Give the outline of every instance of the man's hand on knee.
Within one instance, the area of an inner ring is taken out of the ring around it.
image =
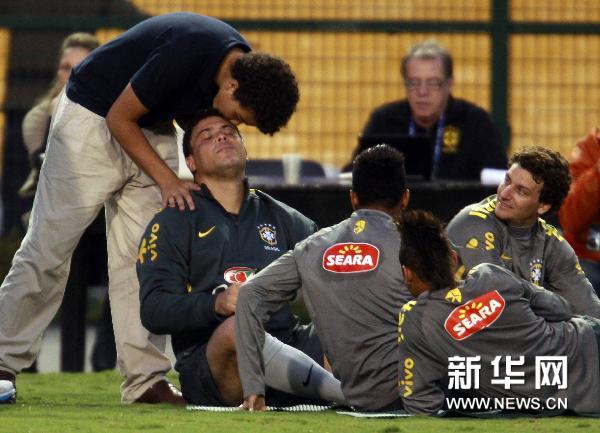
[[[221,316],[226,317],[230,316],[234,314],[237,303],[238,295],[241,284],[239,283],[232,283],[228,288],[218,294],[215,301],[215,312]]]

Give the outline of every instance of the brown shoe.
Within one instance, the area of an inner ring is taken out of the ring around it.
[[[6,371],[0,370],[0,404],[14,404],[16,401],[16,380],[15,375]]]
[[[186,405],[187,403],[178,389],[172,384],[165,379],[164,379],[157,382],[143,393],[140,397],[135,400],[134,403],[146,403],[150,404],[161,403],[167,403],[177,405]]]

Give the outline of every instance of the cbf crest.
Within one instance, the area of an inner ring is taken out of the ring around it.
[[[277,243],[277,231],[275,226],[271,224],[261,224],[257,226],[259,234],[261,239],[270,246],[275,246]]]
[[[530,277],[530,281],[534,284],[538,286],[542,286],[542,275],[543,265],[541,259],[536,259],[529,263]]]
[[[444,128],[443,137],[443,153],[448,154],[452,154],[457,152],[460,143],[461,135],[461,131],[457,127],[453,126],[448,126]]]

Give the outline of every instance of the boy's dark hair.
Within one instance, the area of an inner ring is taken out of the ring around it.
[[[191,142],[191,138],[192,132],[195,126],[202,120],[211,117],[220,117],[229,122],[226,118],[218,109],[212,108],[207,108],[197,111],[184,127],[184,134],[182,142],[183,153],[185,157],[186,157],[192,154]],[[241,139],[242,136],[236,125],[232,125]]]
[[[352,181],[352,189],[356,194],[361,207],[375,203],[380,203],[389,208],[395,207],[401,200],[405,190],[405,182],[406,178],[403,154],[386,144],[380,144],[365,150],[358,155],[353,162]]]
[[[509,163],[509,167],[514,163],[519,164],[520,167],[530,172],[535,182],[543,184],[540,194],[540,202],[550,204],[551,207],[548,213],[553,213],[558,211],[567,195],[570,187],[571,179],[568,162],[560,153],[541,146],[530,146],[523,148],[511,157]]]
[[[248,52],[235,61],[231,69],[231,75],[238,83],[238,87],[234,93],[234,96],[244,108],[251,110],[255,116],[258,129],[265,134],[272,135],[282,127],[286,125],[296,108],[299,98],[298,83],[289,65],[280,58],[263,53]]]
[[[431,286],[431,290],[443,289],[454,285],[453,265],[451,259],[451,248],[440,220],[427,211],[419,210],[408,210],[403,213],[398,225],[401,236],[401,244],[399,258],[401,264],[409,268],[424,282]]]

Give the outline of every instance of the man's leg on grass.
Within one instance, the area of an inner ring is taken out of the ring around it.
[[[161,403],[186,404],[179,392],[166,380],[166,374],[171,368],[170,360],[164,353],[166,346],[166,336],[152,334],[143,327],[140,317],[139,284],[135,267],[140,239],[148,223],[161,207],[161,193],[155,182],[135,165],[114,138],[111,141],[112,160],[122,168],[123,185],[105,204],[106,215],[109,287],[110,304],[117,350],[119,370],[125,379],[121,386],[121,398],[123,403]],[[154,134],[144,129],[144,134],[152,146],[168,165],[175,170],[177,166],[177,149],[174,136]]]
[[[266,386],[298,396],[324,400],[344,404],[345,400],[341,391],[340,382],[310,357],[296,348],[287,345],[266,333],[263,354],[265,365],[265,380]],[[223,401],[230,405],[240,405],[243,400],[243,392],[237,366],[234,332],[235,325],[234,318],[230,317],[216,329],[207,346],[206,355],[212,376]],[[319,351],[320,355],[322,360],[322,351]]]

